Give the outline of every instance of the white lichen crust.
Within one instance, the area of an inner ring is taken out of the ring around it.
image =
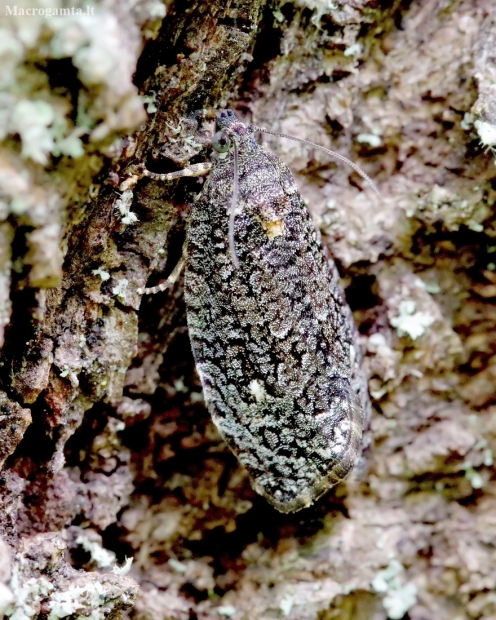
[[[360,454],[362,432],[369,408],[368,396],[362,374],[351,314],[346,304],[335,267],[325,255],[318,234],[287,166],[274,154],[266,151],[256,143],[252,131],[228,111],[218,114],[218,127],[237,142],[239,186],[234,231],[234,245],[239,264],[236,269],[229,247],[229,222],[234,174],[233,152],[217,160],[201,194],[193,206],[188,229],[185,290],[190,337],[208,408],[223,437],[250,474],[255,489],[281,512],[292,512],[306,507],[348,474]],[[278,235],[271,234],[276,226]]]
[[[13,599],[4,612],[6,617],[12,620],[34,620],[41,617],[51,620],[59,620],[63,618],[73,618],[93,620],[118,620],[123,612],[130,609],[136,600],[139,590],[138,584],[128,577],[109,573],[87,572],[74,569],[64,559],[66,545],[58,533],[51,532],[23,538],[13,561],[11,578],[9,584]]]

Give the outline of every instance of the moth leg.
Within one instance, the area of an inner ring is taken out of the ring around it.
[[[183,177],[193,177],[205,175],[210,172],[213,166],[211,162],[194,164],[176,172],[162,174],[154,173],[142,167],[140,171],[141,175],[160,181],[168,181]],[[181,258],[172,272],[169,276],[166,281],[154,287],[146,288],[140,288],[137,290],[138,294],[155,294],[163,291],[175,283],[181,272],[185,264],[185,246],[183,246],[183,253]]]
[[[138,294],[144,295],[145,294],[155,294],[159,292],[165,291],[168,287],[173,285],[178,278],[185,264],[186,257],[185,256],[185,250],[186,242],[183,247],[183,253],[180,259],[176,265],[174,269],[167,279],[162,283],[154,287],[146,288],[140,288],[137,290]]]
[[[121,192],[134,189],[140,178],[147,177],[163,182],[172,180],[183,177],[195,177],[205,175],[209,173],[213,167],[213,163],[209,162],[203,162],[205,163],[194,164],[181,170],[169,173],[160,174],[152,172],[146,169],[144,165],[137,166],[137,173],[133,174],[127,178],[120,184],[119,188]]]
[[[152,172],[143,167],[140,170],[142,176],[145,176],[160,181],[168,181],[183,177],[193,177],[202,176],[209,173],[214,165],[210,162],[204,162],[202,163],[194,164],[181,170],[169,173],[160,174]]]

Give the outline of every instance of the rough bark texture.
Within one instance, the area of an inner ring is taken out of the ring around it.
[[[496,221],[493,217],[496,131],[496,6],[492,0],[416,0],[409,2],[294,0],[290,2],[197,0],[118,2],[99,2],[94,16],[4,16],[0,36],[0,136],[0,328],[4,331],[0,373],[0,531],[0,613],[18,619],[79,617],[181,620],[292,618],[299,620],[364,619],[460,620],[496,618],[496,485],[492,461],[496,443]],[[146,179],[131,190],[139,163],[163,173],[209,157],[188,120],[193,111],[227,106],[256,123],[333,148],[359,164],[378,184],[383,198],[377,201],[358,176],[320,153],[283,140],[266,140],[292,169],[304,199],[339,265],[361,335],[375,408],[369,472],[363,482],[345,483],[309,509],[295,515],[279,515],[250,488],[247,475],[221,441],[204,408],[185,327],[181,281],[170,291],[141,301],[137,289],[164,278],[180,257],[185,215],[202,181],[188,178],[162,186]],[[129,576],[107,571],[126,557],[135,559]]]

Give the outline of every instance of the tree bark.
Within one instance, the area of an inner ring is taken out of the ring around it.
[[[491,618],[496,615],[493,451],[496,447],[495,369],[496,225],[493,217],[496,131],[496,7],[488,0],[418,0],[410,2],[296,0],[280,4],[261,0],[161,2],[144,0],[134,5],[100,2],[92,15],[6,14],[1,82],[3,87],[0,226],[0,328],[4,331],[0,373],[0,535],[0,615],[54,620],[65,617],[152,619],[287,618],[305,620],[409,618],[413,620]],[[346,481],[313,506],[292,516],[279,514],[251,489],[247,475],[224,445],[206,411],[189,344],[180,279],[166,292],[142,298],[137,290],[165,279],[180,258],[188,206],[201,188],[201,178],[162,183],[139,178],[141,164],[158,173],[208,160],[212,111],[228,106],[245,120],[334,149],[360,165],[381,190],[378,200],[359,176],[319,151],[271,137],[264,141],[292,168],[302,195],[340,269],[361,336],[374,410],[369,470],[362,481]],[[133,557],[130,573],[111,567]]]

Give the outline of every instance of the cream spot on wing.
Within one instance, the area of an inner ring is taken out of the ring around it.
[[[265,397],[266,392],[264,386],[260,382],[256,380],[252,380],[248,386],[251,394],[255,399],[257,403],[262,401]]]
[[[274,221],[266,222],[262,222],[262,225],[267,234],[268,238],[271,240],[275,238],[284,234],[284,219]]]
[[[355,349],[353,345],[350,345],[350,363],[352,367],[355,363],[357,359],[356,353]]]

